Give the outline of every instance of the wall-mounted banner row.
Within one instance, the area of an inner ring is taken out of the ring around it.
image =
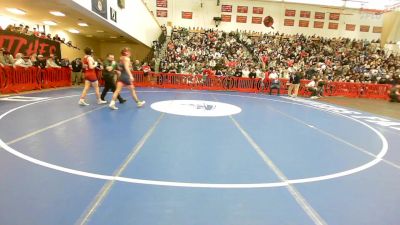
[[[314,28],[322,29],[324,26],[324,22],[318,21],[314,21]]]
[[[305,18],[310,18],[311,14],[311,12],[309,11],[300,11],[300,17]]]
[[[370,26],[366,25],[360,25],[360,32],[369,32]]]
[[[344,28],[348,31],[355,31],[355,29],[356,25],[354,24],[346,24],[346,28]]]
[[[253,14],[263,14],[264,12],[264,8],[262,7],[253,7]]]
[[[315,12],[314,17],[316,19],[325,19],[325,13],[321,12]]]
[[[255,24],[262,24],[262,17],[252,17],[252,23]]]
[[[296,13],[296,10],[286,9],[285,12],[285,16],[291,17],[295,17]]]
[[[246,6],[237,6],[237,12],[240,13],[248,13],[248,7]]]
[[[382,27],[378,27],[374,26],[373,29],[373,33],[381,33],[382,31]]]
[[[338,25],[340,24],[337,23],[329,22],[328,29],[332,29],[337,30],[338,29]]]
[[[239,23],[247,23],[247,16],[237,16],[236,18],[236,22]]]
[[[222,5],[221,7],[221,11],[224,12],[232,12],[232,5]]]
[[[315,28],[322,29],[324,28],[324,22],[322,21],[314,21],[313,23],[313,27]],[[301,27],[309,27],[310,23],[310,21],[306,20],[299,20],[298,22],[298,26]],[[294,26],[296,20],[292,19],[284,19],[284,26]],[[333,22],[329,22],[328,25],[328,29],[337,30],[339,27],[339,23]],[[345,29],[347,31],[355,31],[356,29],[356,24],[346,24]],[[368,25],[360,25],[359,31],[362,32],[369,32],[370,30],[370,26]],[[372,33],[381,33],[382,31],[382,27],[374,26],[372,29]],[[257,17],[253,17],[253,23],[259,23]]]
[[[186,12],[182,11],[182,18],[185,19],[192,19],[193,17],[193,12]]]
[[[166,10],[157,10],[157,17],[168,17],[168,11]]]
[[[288,17],[295,17],[296,15],[296,10],[290,9],[285,9],[285,16]],[[303,18],[311,18],[311,11],[305,11],[301,10],[300,13],[300,17]],[[340,13],[329,13],[329,20],[339,20],[340,18]],[[323,12],[315,12],[314,14],[314,18],[317,19],[325,19],[325,13]]]
[[[233,6],[231,5],[222,5],[221,8],[221,12],[232,12],[233,10]],[[261,16],[264,12],[264,8],[262,7],[253,7],[252,10],[253,14],[261,14]],[[248,6],[237,6],[237,13],[248,13]]]
[[[167,8],[168,6],[168,0],[157,0],[156,2],[156,6],[160,8]]]
[[[329,19],[332,20],[339,20],[340,18],[340,13],[329,13]]]
[[[294,26],[294,20],[292,19],[285,19],[284,22],[284,26]]]
[[[231,22],[231,20],[232,16],[230,15],[221,15],[221,21],[224,22]]]

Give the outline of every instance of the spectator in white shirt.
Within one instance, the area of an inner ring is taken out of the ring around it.
[[[61,68],[61,66],[57,65],[54,60],[54,54],[50,54],[50,57],[47,59],[46,64],[46,68]]]
[[[259,78],[264,78],[264,73],[260,70],[261,69],[257,67],[256,72],[255,70],[256,74],[256,77]]]
[[[317,96],[317,84],[316,82],[317,80],[314,76],[313,78],[306,86],[309,92],[310,91],[312,93],[310,97],[311,99],[315,99],[319,98]]]
[[[242,77],[248,78],[250,73],[249,69],[246,67],[242,70]]]
[[[273,88],[274,89],[277,89],[277,94],[279,97],[280,93],[280,85],[279,76],[275,70],[272,70],[272,71],[269,76],[270,82],[271,82],[270,89],[269,95],[270,94],[271,96]]]
[[[32,66],[28,64],[30,63],[25,62],[24,58],[23,60],[23,55],[22,53],[18,53],[17,55],[16,53],[15,63],[14,61],[14,66],[19,67],[27,67]]]
[[[209,65],[210,67],[214,69],[214,68],[216,65],[216,63],[214,59],[212,59],[211,61],[210,59]]]
[[[269,79],[277,79],[278,77],[278,76],[275,70],[272,70],[272,71],[269,76]]]

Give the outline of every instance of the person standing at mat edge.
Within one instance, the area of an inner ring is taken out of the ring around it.
[[[120,75],[118,79],[116,91],[114,93],[111,101],[109,105],[110,108],[114,110],[118,109],[115,105],[115,101],[120,92],[124,86],[128,87],[131,93],[132,97],[135,101],[138,107],[142,107],[145,103],[145,101],[140,101],[137,96],[133,82],[134,80],[133,76],[130,70],[130,64],[131,66],[130,58],[129,58],[131,54],[130,50],[128,48],[124,48],[121,52],[120,62],[119,63],[119,67]]]
[[[101,100],[105,101],[105,97],[110,88],[112,92],[115,92],[116,88],[115,76],[116,72],[117,64],[114,60],[114,55],[110,54],[108,54],[106,59],[103,63],[104,68],[103,71],[102,75],[105,82],[105,85],[101,95]],[[119,94],[117,97],[120,103],[123,104],[127,100],[123,99]]]
[[[72,69],[72,74],[71,72],[72,78],[72,85],[79,85],[81,83],[82,79],[81,75],[83,64],[82,66],[81,58],[77,58],[71,63]]]
[[[93,50],[90,48],[85,48],[84,53],[85,51],[85,55],[83,59],[83,65],[85,82],[84,85],[85,85],[78,103],[81,105],[88,106],[89,104],[85,102],[85,98],[90,87],[92,85],[95,90],[96,95],[98,104],[104,104],[108,102],[101,100],[99,90],[98,82],[95,70],[97,63],[93,58]]]
[[[288,96],[291,97],[297,97],[300,84],[301,77],[302,77],[301,71],[300,69],[296,72],[291,74],[290,77],[289,81],[290,85],[288,91]],[[293,89],[294,89],[294,93],[292,94]]]

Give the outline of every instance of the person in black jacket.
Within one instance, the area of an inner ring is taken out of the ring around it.
[[[44,55],[39,55],[38,54],[37,59],[34,63],[33,66],[38,67],[42,68],[40,69],[45,69],[46,67],[46,59],[42,56]]]
[[[101,99],[105,101],[105,97],[109,90],[110,90],[115,93],[116,87],[115,77],[116,73],[117,67],[118,66],[114,59],[114,55],[113,55],[109,53],[106,60],[104,61],[103,66],[103,71],[102,75],[105,82],[105,85],[101,95]],[[117,99],[118,97],[119,102],[122,104],[128,100],[123,99],[118,93]]]
[[[77,58],[71,63],[72,67],[72,84],[75,85],[79,85],[81,83],[82,79],[82,65],[81,58]]]
[[[396,84],[398,85],[393,85],[391,89],[388,92],[390,100],[388,101],[393,102],[400,102],[400,84]]]
[[[300,86],[300,81],[302,77],[302,73],[301,69],[290,75],[290,79],[289,81],[290,85],[288,89],[288,96],[291,97],[297,97],[299,88]],[[294,88],[294,92],[292,95],[293,87]]]

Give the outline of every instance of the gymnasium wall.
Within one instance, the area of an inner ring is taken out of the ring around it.
[[[102,55],[101,57],[104,58],[109,53],[114,54],[116,60],[117,58],[118,60],[122,48],[127,47],[131,49],[131,59],[134,60],[138,59],[138,60],[142,61],[147,55],[150,51],[151,49],[144,45],[134,44],[119,43],[107,42],[101,42],[100,47],[100,51]]]
[[[161,32],[159,25],[156,20],[151,14],[141,0],[131,0],[125,1],[125,8],[121,9],[118,5],[118,0],[107,0],[107,19],[104,18],[97,14],[92,11],[92,0],[68,0],[70,1],[78,6],[83,7],[84,11],[82,9],[81,13],[85,13],[94,17],[113,26],[122,33],[130,36],[149,47],[151,47],[153,40],[157,40]],[[109,7],[115,10],[117,19],[117,23],[111,20]]]
[[[384,27],[382,33],[382,40],[386,41],[387,42],[395,42],[395,43],[400,41],[400,11],[395,11],[388,13],[384,14]]]
[[[96,39],[84,37],[85,36],[71,34],[66,31],[64,36],[63,30],[56,30],[53,32],[59,32],[60,37],[66,37],[67,40],[72,40],[73,43],[78,43],[79,50],[69,47],[65,45],[61,45],[62,58],[68,58],[71,60],[77,58],[82,58],[84,55],[83,49],[86,47],[89,47],[93,49],[95,53],[95,58],[100,58],[105,59],[106,55],[110,53],[114,54],[116,59],[120,56],[121,48],[127,47],[131,49],[132,55],[132,61],[137,59],[142,61],[147,55],[151,49],[146,46],[142,44],[121,43],[117,42],[103,42]]]
[[[71,40],[74,46],[77,46],[80,50],[61,44],[61,54],[62,58],[67,58],[71,60],[78,58],[82,58],[84,54],[83,49],[89,47],[93,49],[95,53],[95,57],[105,58],[106,53],[112,53],[119,57],[120,52],[123,47],[129,47],[132,51],[132,59],[136,59],[143,60],[147,56],[151,49],[143,44],[133,44],[113,42],[102,42],[97,39],[83,36],[82,34],[73,34],[55,26],[46,26],[46,33],[50,33],[53,37],[57,33],[61,38],[65,38],[67,41]],[[0,16],[0,26],[5,27],[10,24],[14,24],[18,25],[22,23],[31,27],[36,27],[35,23],[25,20],[23,21],[3,16]],[[42,27],[41,25],[39,30],[42,31]]]
[[[61,29],[57,29],[55,28],[49,30],[53,37],[57,33],[61,38],[65,38],[67,41],[71,40],[73,45],[81,49],[79,50],[75,49],[67,46],[63,44],[61,44],[61,50],[62,58],[67,58],[70,60],[72,60],[76,58],[82,58],[84,55],[84,51],[83,53],[84,48],[89,47],[93,49],[97,56],[100,52],[100,44],[98,40],[91,38],[86,37],[78,34],[73,34],[65,31]]]
[[[188,1],[174,0],[144,0],[149,9],[151,10],[161,24],[166,24],[170,21],[174,26],[216,28],[212,17],[218,17],[222,14],[231,15],[231,22],[222,22],[218,28],[226,31],[237,30],[235,29],[268,32],[282,32],[291,34],[302,33],[308,35],[317,35],[327,37],[344,37],[360,39],[380,39],[380,33],[373,33],[373,26],[382,27],[383,23],[383,15],[378,15],[366,14],[356,10],[345,9],[330,7],[299,4],[289,3],[273,2],[258,0],[253,1],[247,0],[220,0],[220,6],[217,6],[217,0],[192,0]],[[252,16],[262,17],[271,16],[274,18],[274,29],[265,27],[263,24],[252,24]],[[329,13],[340,13],[339,21],[329,20]],[[248,13],[237,13],[237,6],[248,6]],[[294,17],[285,16],[285,9],[297,10]],[[320,12],[325,13],[325,19],[314,19],[314,12]],[[236,22],[236,16],[247,16],[247,23],[242,23]],[[222,5],[232,5],[232,12],[221,12]],[[263,14],[253,14],[253,7],[263,7]],[[192,19],[182,19],[182,12],[192,12]],[[294,19],[294,26],[284,26],[284,19]],[[309,27],[299,27],[299,19],[309,21]],[[300,18],[300,12],[301,11],[310,11],[310,18]],[[314,21],[324,22],[323,29],[314,28]],[[157,13],[158,10],[167,10],[167,17],[160,17]],[[329,22],[338,23],[338,29],[328,29]],[[356,25],[354,31],[346,31],[346,24],[352,24]],[[360,32],[360,25],[366,25],[370,26],[368,32]],[[157,2],[167,3],[167,8],[157,7]]]

